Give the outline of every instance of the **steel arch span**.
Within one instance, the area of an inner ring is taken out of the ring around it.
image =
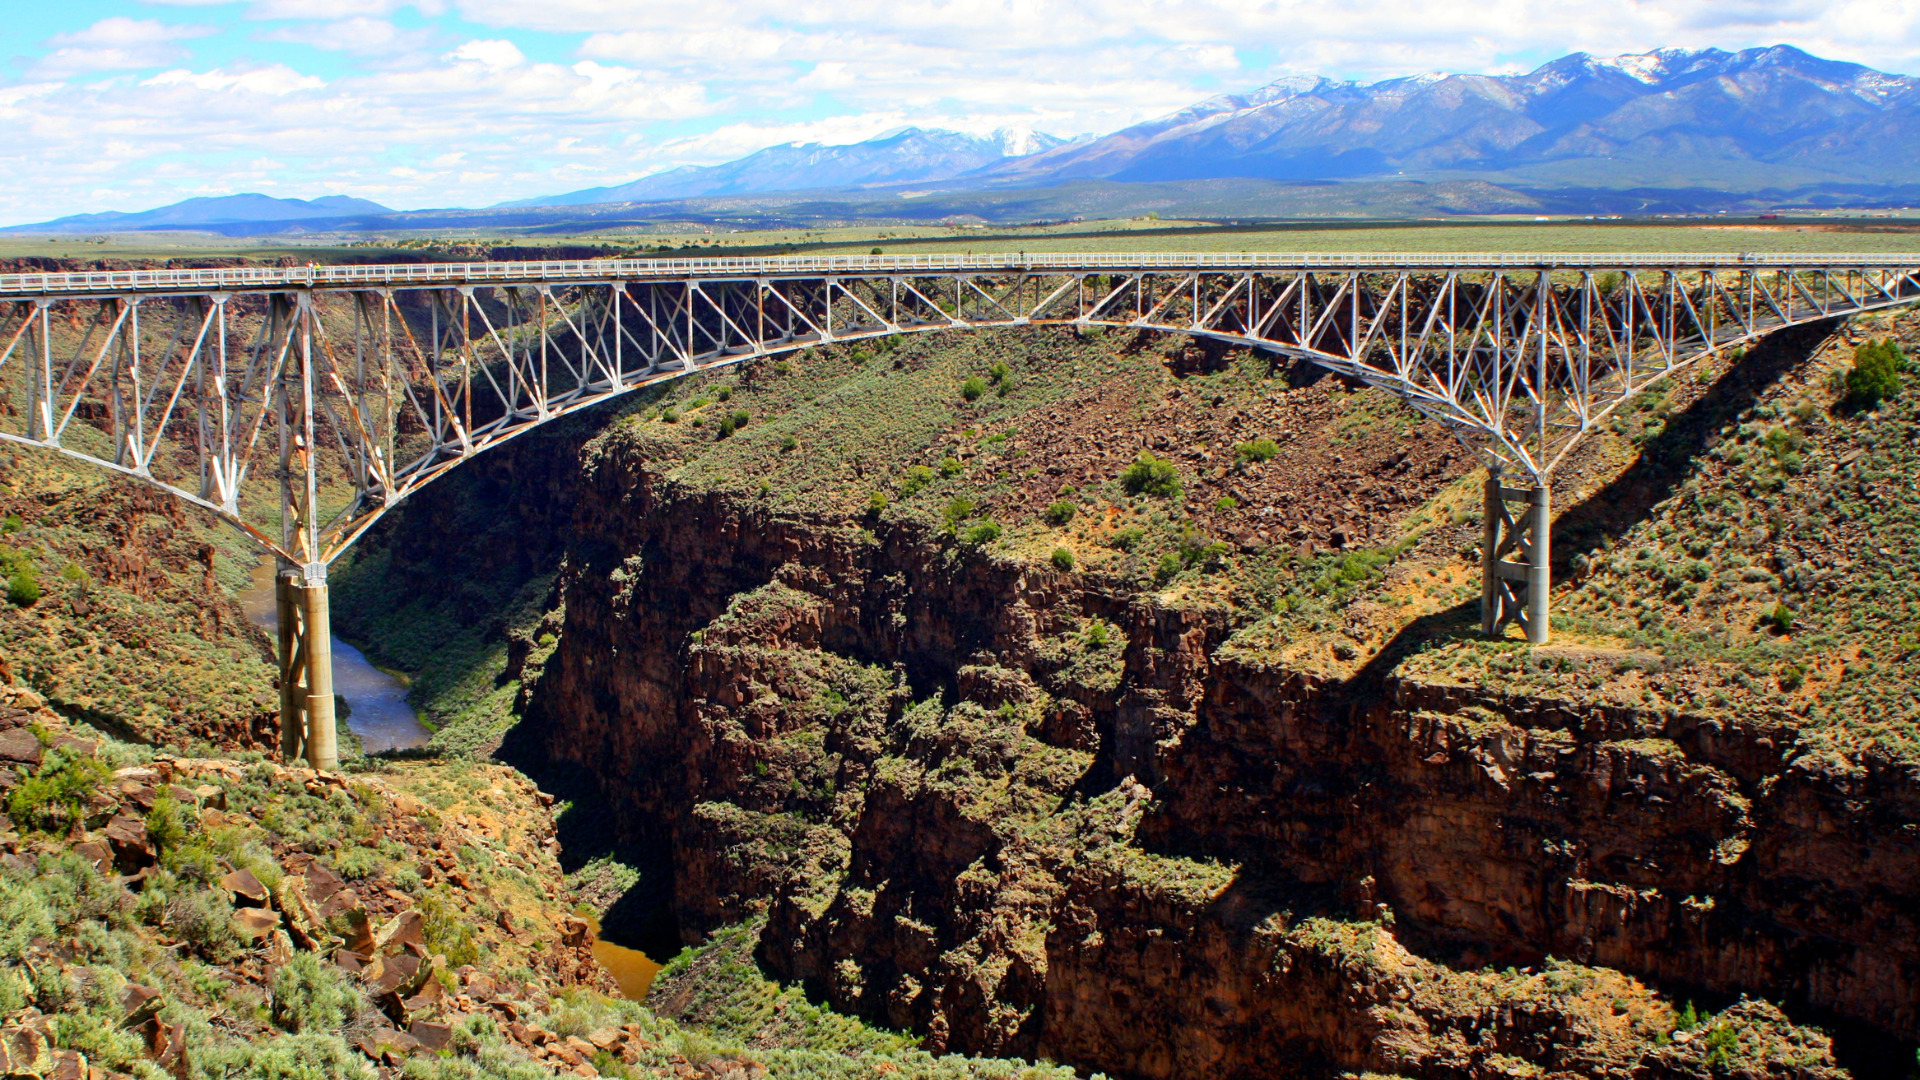
[[[0,440],[64,453],[154,485],[239,527],[277,557],[283,570],[283,669],[309,672],[294,697],[324,698],[326,567],[392,506],[462,461],[539,424],[651,384],[808,346],[908,333],[1010,326],[1115,327],[1197,335],[1295,356],[1392,392],[1457,435],[1490,467],[1483,563],[1483,628],[1490,634],[1517,620],[1536,643],[1547,640],[1548,478],[1587,432],[1658,379],[1783,327],[1920,301],[1920,256],[1408,254],[1315,255],[1234,253],[860,256],[245,268],[0,275]]]

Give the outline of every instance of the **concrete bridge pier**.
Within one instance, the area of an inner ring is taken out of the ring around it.
[[[284,564],[275,577],[279,633],[278,650],[280,682],[280,741],[282,760],[289,765],[304,758],[310,767],[322,771],[338,771],[335,700],[332,685],[330,617],[328,587],[323,577],[315,583],[299,570]]]
[[[1531,644],[1547,644],[1551,633],[1549,616],[1551,528],[1550,491],[1544,480],[1529,488],[1514,488],[1503,485],[1501,467],[1491,466],[1485,486],[1483,519],[1481,629],[1488,637],[1501,637],[1508,622],[1519,622]],[[1510,510],[1510,503],[1525,507],[1517,516]]]

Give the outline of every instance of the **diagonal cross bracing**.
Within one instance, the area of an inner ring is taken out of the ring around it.
[[[1299,357],[1391,392],[1444,425],[1507,475],[1542,484],[1586,433],[1656,380],[1784,326],[1920,301],[1920,257],[1866,256],[1153,254],[844,256],[0,274],[0,440],[50,449],[134,476],[221,515],[291,565],[323,569],[389,508],[460,462],[539,424],[658,381],[813,345],[932,330],[1028,325],[1103,326],[1194,334]],[[242,507],[267,505],[242,489],[279,485],[283,522],[246,519]]]

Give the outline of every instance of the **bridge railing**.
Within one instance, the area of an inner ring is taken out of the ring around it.
[[[0,300],[96,294],[298,290],[647,280],[950,272],[1199,270],[1340,271],[1375,269],[1461,271],[1529,269],[1554,270],[1668,270],[1749,269],[1762,267],[1875,269],[1920,267],[1920,255],[1705,253],[1641,254],[1500,252],[1494,253],[1008,253],[984,254],[839,255],[387,264],[56,272],[0,275]]]

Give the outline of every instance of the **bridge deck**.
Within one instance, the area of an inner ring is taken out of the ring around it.
[[[340,291],[361,289],[690,279],[733,280],[851,274],[927,275],[944,273],[1152,271],[1364,271],[1663,270],[1684,271],[1773,268],[1854,270],[1920,268],[1920,255],[1825,253],[1793,254],[1721,253],[1048,253],[861,255],[429,263],[61,272],[0,275],[0,302],[73,296],[307,290]]]

